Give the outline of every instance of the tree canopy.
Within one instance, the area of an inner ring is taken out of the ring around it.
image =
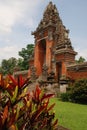
[[[17,59],[13,57],[9,58],[8,60],[4,59],[2,61],[0,69],[0,72],[4,74],[4,75],[7,74],[12,74],[14,70],[15,66],[16,68],[17,63]]]
[[[85,58],[84,59],[81,55],[77,61],[76,59],[76,63],[82,63],[86,61]]]
[[[23,70],[27,70],[29,67],[29,59],[30,59],[32,54],[34,50],[34,44],[29,44],[25,47],[27,48],[22,48],[21,52],[20,50],[19,52],[19,56],[23,57],[22,58],[21,60],[20,58],[18,63],[22,71]]]
[[[0,66],[0,73],[3,73],[3,75],[9,74],[13,74],[14,70],[25,70],[29,69],[29,60],[34,50],[34,44],[29,44],[25,47],[27,48],[22,48],[22,50],[18,52],[18,53],[21,58],[15,59],[17,58],[12,57],[8,59],[3,59]]]

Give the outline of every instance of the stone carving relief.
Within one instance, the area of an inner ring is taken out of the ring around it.
[[[45,63],[42,68],[42,78],[43,80],[47,80],[48,72],[48,68]]]
[[[53,34],[52,30],[48,30],[48,38],[49,42],[51,40],[53,40]]]
[[[37,78],[36,71],[36,67],[32,66],[30,67],[31,73],[31,80],[36,80]]]

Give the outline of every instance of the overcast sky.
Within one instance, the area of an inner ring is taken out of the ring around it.
[[[34,43],[34,38],[31,34],[32,31],[35,31],[39,23],[43,16],[44,11],[50,0],[0,0],[0,63],[2,59],[7,59],[11,57],[19,58],[18,57],[18,53],[21,49],[26,47],[27,44]],[[73,46],[76,52],[77,50],[78,54],[78,58],[80,56],[82,56],[87,59],[87,0],[51,0],[56,6],[59,12],[59,13],[64,25],[66,26],[66,28],[70,30],[70,32],[69,36],[71,40]]]

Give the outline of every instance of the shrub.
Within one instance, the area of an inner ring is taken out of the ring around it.
[[[71,96],[70,97],[72,102],[80,103],[85,104],[87,104],[87,79],[79,79],[81,80],[77,80],[74,84],[71,90]]]
[[[49,99],[54,95],[52,94],[45,94],[37,85],[35,91],[29,92],[25,92],[25,90],[29,83],[30,83],[29,79],[28,79],[24,81],[21,75],[20,77],[19,75],[18,80],[17,82],[13,77],[9,75],[8,77],[10,82],[7,82],[7,86],[6,83],[0,86],[0,130],[41,130],[54,130],[57,124],[57,120],[54,121],[55,114],[52,110],[55,104],[53,104],[49,106]],[[4,90],[4,94],[3,92]]]
[[[60,99],[63,101],[69,101],[70,99],[70,95],[67,91],[66,93],[61,93],[60,95]]]

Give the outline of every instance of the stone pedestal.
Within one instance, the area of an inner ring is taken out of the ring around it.
[[[66,93],[66,90],[68,86],[68,84],[67,80],[60,80],[59,87],[60,85],[60,93]]]

